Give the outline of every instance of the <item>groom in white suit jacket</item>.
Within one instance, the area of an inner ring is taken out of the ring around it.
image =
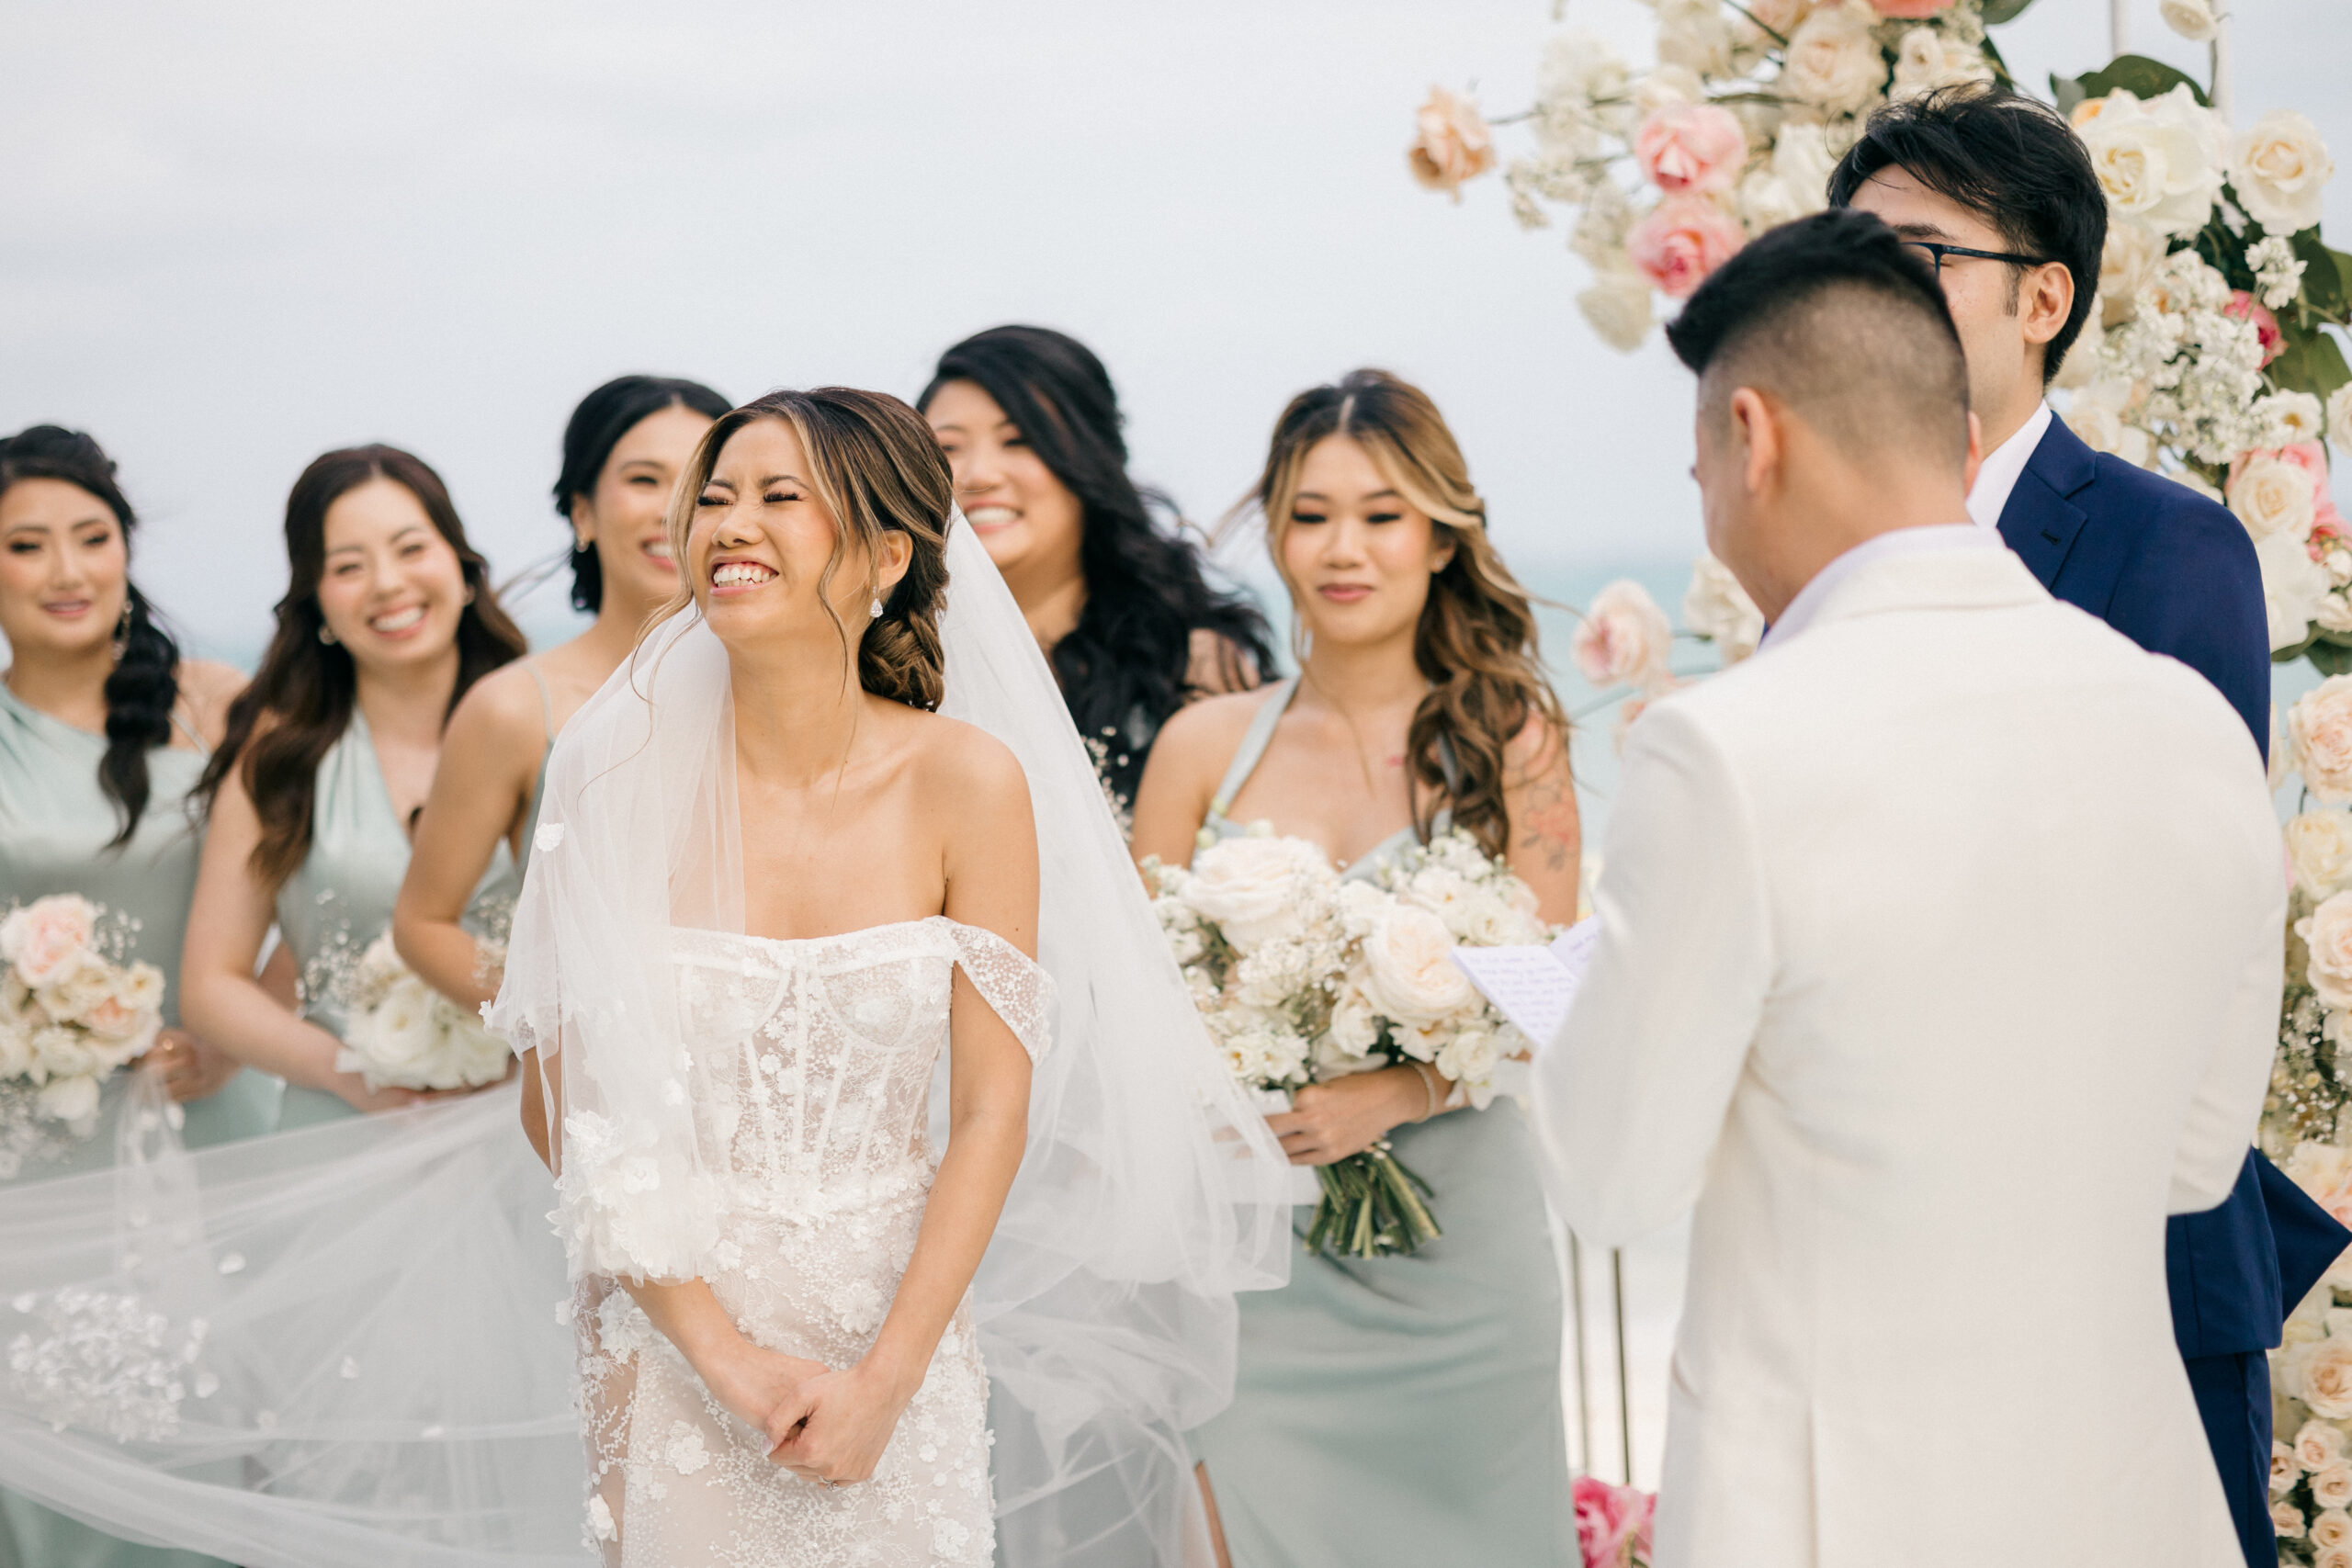
[[[1632,729],[1595,901],[1602,934],[1575,1010],[1535,1062],[1535,1119],[1563,1217],[1589,1242],[1611,1246],[1696,1209],[1656,1531],[1658,1568],[1978,1568],[2124,1563],[2227,1568],[2239,1551],[2168,1321],[2165,1217],[2218,1204],[2237,1175],[2264,1097],[2280,992],[2285,885],[2265,773],[2244,724],[2206,681],[2052,598],[1964,509],[1977,452],[1961,347],[1927,261],[1869,215],[1833,210],[1771,231],[1732,258],[1690,300],[1668,336],[1699,378],[1696,461],[1710,544],[1773,623],[1756,658],[1650,708]]]

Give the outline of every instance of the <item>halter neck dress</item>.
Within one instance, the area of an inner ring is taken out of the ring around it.
[[[1500,1097],[1487,1110],[1448,1111],[1388,1134],[1396,1158],[1430,1181],[1442,1235],[1411,1255],[1364,1260],[1299,1255],[1285,1288],[1240,1295],[1237,1393],[1228,1409],[1187,1435],[1195,1457],[1205,1462],[1234,1568],[1357,1568],[1365,1563],[1476,1563],[1482,1568],[1575,1568],[1580,1560],[1571,1506],[1562,1392],[1563,1295],[1528,1124],[1517,1101]],[[1204,828],[1223,839],[1246,832],[1227,813],[1268,747],[1295,686],[1283,682],[1260,708],[1215,796]],[[1419,840],[1408,828],[1347,867],[1342,875],[1367,878]],[[1312,1204],[1295,1210],[1294,1230],[1306,1234]]]
[[[138,922],[126,956],[153,964],[166,977],[162,1013],[166,1024],[178,1024],[180,958],[201,847],[201,830],[187,801],[208,759],[198,737],[182,732],[195,747],[157,747],[148,752],[151,796],[130,841],[107,850],[120,820],[97,782],[107,740],[32,707],[0,682],[0,908],[54,894],[75,893]],[[0,1564],[43,1568],[228,1568],[209,1556],[127,1543],[12,1494],[0,1492]],[[184,1141],[194,1147],[266,1133],[276,1122],[279,1084],[274,1077],[244,1068],[212,1096],[185,1104]],[[116,1073],[105,1088],[96,1129],[59,1158],[26,1166],[14,1179],[24,1181],[105,1168],[115,1159],[116,1130],[130,1068]]]
[[[392,909],[412,853],[408,832],[395,813],[365,717],[355,709],[350,725],[319,764],[309,854],[277,893],[276,912],[281,936],[295,956],[300,978],[300,1015],[340,1038],[346,1021],[342,996],[362,953],[390,926]],[[470,903],[463,923],[478,935],[503,938],[519,882],[513,856],[502,839]],[[289,1084],[285,1089],[279,1128],[288,1131],[360,1113],[335,1094]]]

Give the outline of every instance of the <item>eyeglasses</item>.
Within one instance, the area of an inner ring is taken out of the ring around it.
[[[1917,241],[1902,241],[1904,245],[1928,253],[1934,271],[1939,275],[1946,257],[1952,256],[1993,260],[2023,266],[2035,266],[2051,264],[2049,259],[2011,253],[1998,253],[1946,243]]]

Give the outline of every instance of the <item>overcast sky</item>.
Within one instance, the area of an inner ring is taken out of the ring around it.
[[[1363,363],[1388,366],[1430,389],[1464,439],[1507,555],[1551,581],[1687,558],[1698,540],[1684,378],[1659,343],[1623,357],[1593,339],[1571,304],[1584,279],[1560,232],[1521,234],[1491,179],[1457,207],[1410,184],[1402,164],[1412,110],[1431,82],[1476,88],[1490,113],[1521,107],[1551,11],[1544,0],[1203,0],[1184,7],[1049,0],[953,7],[890,0],[622,6],[594,0],[0,4],[12,64],[0,103],[0,429],[57,420],[97,434],[149,519],[141,577],[202,649],[250,656],[284,576],[276,532],[289,480],[321,449],[376,439],[411,446],[442,470],[477,540],[505,573],[563,540],[546,497],[563,418],[588,387],[626,369],[695,376],[741,400],[775,385],[846,381],[912,395],[940,347],[976,328],[1020,319],[1069,329],[1102,352],[1126,399],[1138,471],[1212,517],[1247,486],[1275,412],[1298,389]],[[2340,75],[2352,29],[2340,0],[2263,0],[2240,6],[2238,118],[2283,104],[2310,112],[2352,165],[2352,114]],[[2095,0],[2045,0],[1997,39],[2025,81],[2105,61],[2105,6]],[[1649,16],[1634,0],[1570,0],[1566,17],[1645,51]],[[2163,32],[2147,0],[2133,41],[2188,65],[2203,52]],[[2352,220],[2340,179],[2330,208],[2339,246]],[[525,615],[544,627],[561,597],[550,590]]]

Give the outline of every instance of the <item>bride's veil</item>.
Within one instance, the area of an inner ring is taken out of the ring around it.
[[[562,1055],[563,1109],[573,1121],[558,1195],[519,1134],[512,1086],[440,1108],[365,1118],[188,1154],[163,1134],[160,1104],[126,1112],[123,1161],[110,1173],[0,1186],[0,1486],[129,1539],[191,1548],[258,1568],[581,1564],[585,1472],[573,1395],[566,1273],[692,1273],[716,1238],[698,1182],[724,1151],[701,1147],[670,1086],[680,1066],[668,961],[650,936],[664,924],[741,925],[724,649],[691,615],[662,626],[562,732],[495,1019],[524,1044]],[[1210,1048],[1042,655],[984,551],[958,515],[949,527],[944,710],[1004,740],[1026,770],[1041,840],[1040,960],[1057,984],[1053,1044],[1036,1069],[1025,1159],[972,1292],[989,1373],[1001,1562],[1018,1568],[1200,1562],[1200,1511],[1181,1433],[1216,1411],[1232,1387],[1236,1292],[1282,1283],[1291,1252],[1287,1166]]]

